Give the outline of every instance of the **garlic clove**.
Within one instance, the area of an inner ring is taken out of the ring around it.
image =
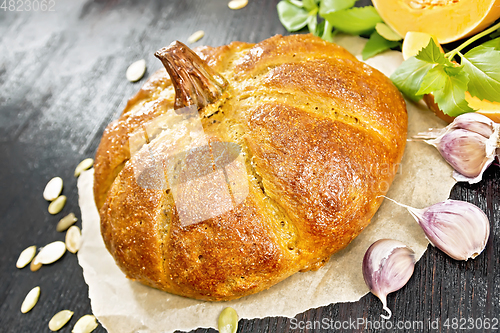
[[[481,135],[487,138],[491,137],[494,133],[496,129],[500,125],[494,122],[489,118],[485,116],[478,113],[470,112],[457,116],[452,123],[451,123],[444,128],[439,129],[435,129],[431,128],[426,132],[421,132],[413,136],[413,138],[434,139],[439,137],[455,129],[464,129]]]
[[[438,248],[454,259],[459,260],[466,260],[477,257],[485,248],[490,234],[490,226],[488,218],[480,208],[468,202],[449,199],[443,202],[438,203],[423,209],[417,209],[410,207],[406,207],[422,228],[432,245]]]
[[[415,262],[415,254],[413,250],[400,241],[389,239],[381,239],[372,244],[365,253],[362,266],[363,275],[365,282],[372,293],[380,299],[383,305],[383,309],[389,314],[380,316],[385,319],[390,319],[392,315],[391,311],[387,306],[387,295],[402,288],[406,284],[413,274]]]
[[[463,129],[455,129],[436,139],[428,142],[436,147],[447,162],[458,172],[466,177],[474,178],[480,175],[483,169],[491,164],[494,158],[491,154],[487,155],[486,138],[480,134]]]
[[[399,203],[392,199],[385,197],[387,199],[407,209],[420,225],[431,244],[444,252],[452,258],[458,260],[466,260],[477,257],[485,248],[490,234],[490,223],[485,213],[478,207],[468,202],[450,199],[443,201],[422,209],[418,209]]]
[[[456,117],[454,121],[446,127],[442,129],[432,129],[427,132],[422,132],[412,137],[416,139],[429,139],[424,141],[436,147],[444,158],[455,170],[453,177],[458,181],[464,181],[473,184],[482,180],[482,176],[484,172],[494,160],[498,153],[500,145],[499,136],[500,124],[495,123],[487,117],[477,113],[467,113]]]
[[[489,118],[483,115],[474,112],[470,112],[457,116],[451,124],[447,126],[447,128],[456,129],[464,129],[469,131],[474,132],[488,138],[494,133],[495,129],[495,123]]]

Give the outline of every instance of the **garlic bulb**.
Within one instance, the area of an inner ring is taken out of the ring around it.
[[[466,260],[477,257],[485,248],[490,234],[490,226],[488,218],[480,208],[468,202],[449,199],[435,204],[423,209],[417,209],[397,202],[388,198],[390,200],[401,206],[405,207],[420,225],[431,244],[444,252],[452,258],[458,260]]]
[[[372,244],[368,249],[364,255],[362,269],[365,282],[372,293],[380,299],[383,305],[383,309],[389,314],[380,316],[385,319],[390,319],[392,312],[387,306],[387,295],[402,288],[408,281],[413,274],[415,262],[415,255],[414,251],[401,242],[396,240],[388,239],[381,239]]]
[[[454,178],[458,181],[466,181],[472,184],[481,181],[483,173],[494,160],[498,153],[496,149],[500,147],[499,138],[500,124],[495,123],[487,117],[477,113],[467,113],[456,117],[454,121],[445,128],[441,130],[432,130],[428,132],[420,133],[413,138],[429,139],[424,141],[436,147],[444,158],[455,169]]]

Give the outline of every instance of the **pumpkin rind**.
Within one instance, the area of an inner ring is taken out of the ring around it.
[[[500,0],[480,0],[438,1],[441,3],[445,2],[447,4],[439,5],[431,5],[420,8],[412,8],[412,4],[427,3],[432,1],[404,0],[372,0],[373,4],[386,24],[403,37],[409,31],[425,32],[436,37],[441,44],[449,43],[472,35],[483,30],[500,17]],[[413,5],[413,7],[417,7],[420,5]]]

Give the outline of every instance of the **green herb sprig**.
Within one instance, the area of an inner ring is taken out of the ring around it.
[[[465,92],[468,91],[471,95],[483,100],[487,100],[491,102],[500,102],[500,38],[493,39],[471,49],[463,55],[462,51],[478,40],[494,32],[500,28],[500,22],[490,28],[472,37],[454,49],[444,54],[440,50],[432,38],[427,46],[420,51],[416,56],[404,61],[391,77],[394,84],[409,98],[414,101],[419,101],[424,94],[433,94],[436,103],[445,114],[452,116],[457,116],[463,113],[475,111],[468,104],[465,98]]]
[[[369,36],[369,40],[361,53],[364,60],[386,50],[397,47],[401,45],[401,38],[388,27],[383,22],[376,9],[372,6],[358,7],[354,7],[356,0],[283,0],[278,3],[277,8],[279,18],[284,27],[291,32],[297,31],[307,27],[311,33],[325,40],[332,42],[334,35],[338,32],[342,32],[353,35]]]

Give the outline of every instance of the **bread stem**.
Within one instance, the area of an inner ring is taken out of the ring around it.
[[[176,93],[174,108],[176,110],[193,105],[197,106],[199,110],[205,106],[214,102],[219,98],[227,85],[227,81],[219,74],[211,68],[194,52],[188,47],[179,41],[175,41],[170,45],[159,50],[154,55],[162,61],[170,77]]]

